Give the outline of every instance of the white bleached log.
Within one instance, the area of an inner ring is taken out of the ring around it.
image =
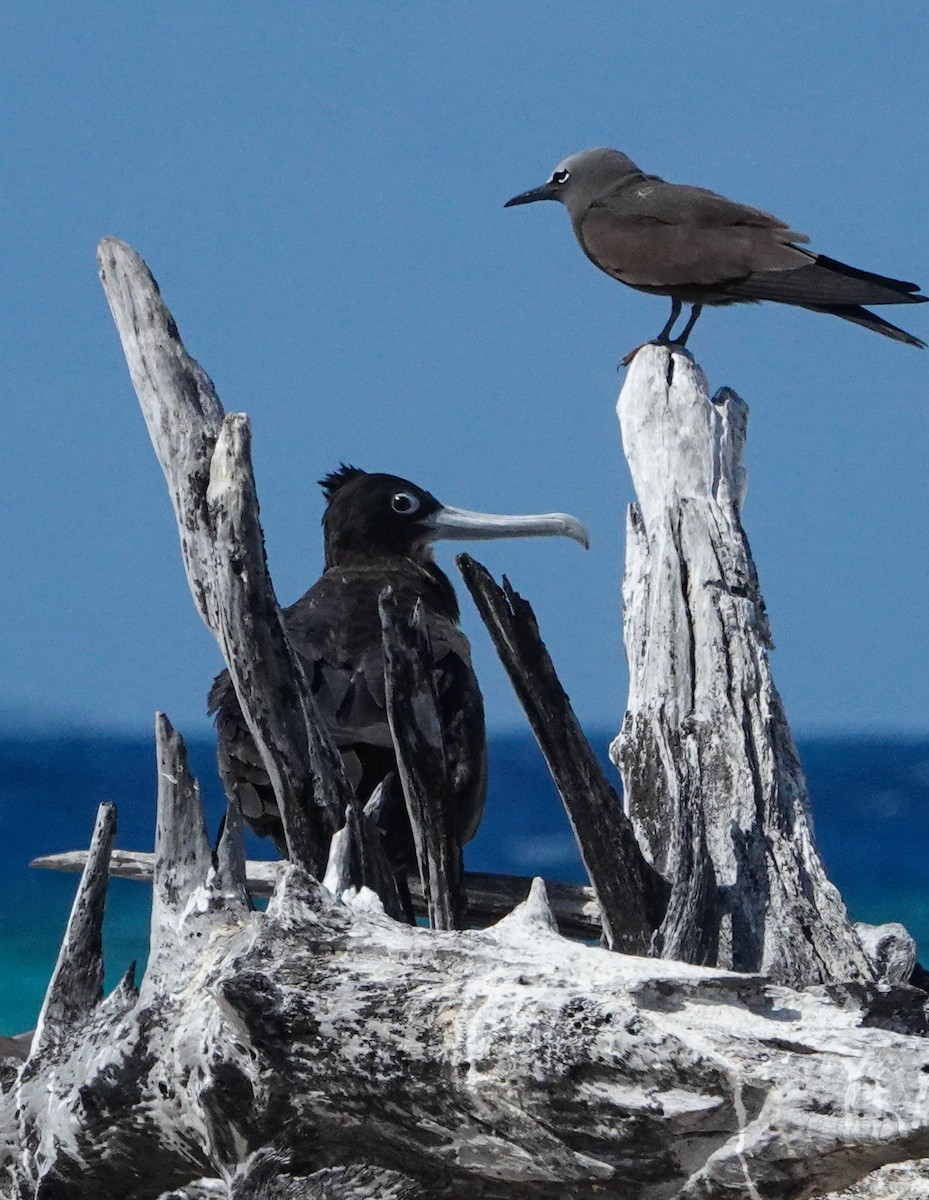
[[[626,650],[630,671],[629,709],[611,752],[623,776],[626,804],[642,847],[674,887],[663,934],[663,954],[769,974],[778,981],[800,987],[831,980],[873,978],[872,966],[848,918],[839,893],[828,880],[813,839],[806,785],[769,665],[770,635],[755,568],[740,517],[746,479],[742,461],[747,412],[744,402],[727,388],[710,397],[704,376],[688,354],[649,344],[637,353],[617,403],[623,442],[639,502],[629,511],[624,589]]]

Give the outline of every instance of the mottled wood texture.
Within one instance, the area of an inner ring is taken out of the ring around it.
[[[710,398],[705,378],[686,353],[650,344],[637,353],[617,402],[624,445],[638,499],[629,512],[624,590],[626,651],[630,670],[629,706],[612,754],[623,776],[625,803],[640,843],[655,866],[673,885],[661,951],[667,955],[765,973],[781,982],[800,987],[836,979],[872,979],[872,967],[847,916],[840,894],[828,880],[813,838],[805,780],[769,664],[770,632],[755,568],[740,518],[746,478],[742,463],[748,409],[728,388]]]
[[[155,452],[164,472],[175,511],[186,573],[199,612],[217,639],[229,667],[241,709],[268,772],[283,819],[291,857],[320,874],[326,862],[330,835],[342,825],[351,794],[344,780],[339,755],[317,713],[300,664],[285,631],[267,570],[250,458],[250,431],[247,416],[225,413],[209,378],[185,350],[176,326],[145,263],[132,248],[113,238],[104,238],[98,252],[102,280]],[[285,697],[285,703],[270,703],[274,697]]]

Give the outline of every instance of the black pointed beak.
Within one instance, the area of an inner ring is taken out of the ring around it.
[[[505,203],[504,207],[508,207],[526,204],[542,200],[553,200],[557,198],[555,190],[552,184],[549,182],[541,186],[517,195],[512,198]]]

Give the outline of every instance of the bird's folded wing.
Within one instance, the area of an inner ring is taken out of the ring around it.
[[[624,188],[587,209],[575,226],[583,249],[597,266],[629,285],[645,287],[671,287],[678,285],[710,286],[746,277],[754,271],[794,270],[810,261],[810,255],[794,245],[809,239],[766,212],[736,203],[704,189],[680,186],[657,181],[647,181]]]
[[[591,208],[604,208],[617,218],[648,223],[688,226],[707,229],[737,227],[746,227],[772,230],[781,240],[804,243],[810,241],[806,235],[790,229],[788,225],[770,213],[733,201],[710,190],[652,179],[622,187],[604,199],[596,202]]]

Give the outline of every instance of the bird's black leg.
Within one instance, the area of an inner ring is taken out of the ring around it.
[[[652,343],[645,342],[645,347],[656,342],[661,346],[674,346],[671,337],[671,331],[675,326],[675,322],[681,314],[682,302],[672,297],[671,302],[671,316],[666,320],[664,328]],[[619,361],[619,366],[628,367],[642,347],[638,346],[622,357]],[[692,313],[687,327],[684,331],[684,338],[688,335],[694,323],[694,318]]]
[[[659,343],[667,343],[671,341],[671,331],[682,311],[682,302],[676,298],[672,298],[672,306],[671,313],[668,320],[655,341]],[[692,319],[685,331],[684,338],[690,329],[692,324]],[[682,339],[674,339],[680,341],[683,345]]]
[[[689,318],[679,337],[675,339],[676,345],[685,346],[688,338],[702,311],[702,305],[698,304],[694,304]]]
[[[672,344],[671,331],[682,311],[682,301],[672,297],[672,309],[668,320],[658,336],[654,339],[654,343],[667,345]],[[620,366],[629,366],[637,353],[642,347],[641,343],[623,357],[620,361]],[[685,332],[685,336],[692,326],[692,319]]]

